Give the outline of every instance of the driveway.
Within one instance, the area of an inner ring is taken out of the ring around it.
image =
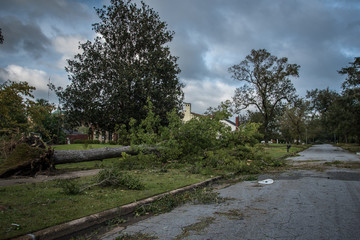
[[[259,180],[271,178],[275,182],[268,185],[260,184],[256,181],[241,182],[219,190],[219,195],[227,200],[221,204],[203,205],[185,205],[175,209],[169,213],[152,217],[122,229],[116,229],[102,238],[103,240],[114,239],[122,234],[144,234],[162,239],[271,239],[359,239],[360,233],[360,169],[347,169],[328,167],[324,171],[306,170],[291,170],[281,173],[263,175],[259,176]],[[317,145],[303,152],[300,157],[292,158],[292,161],[320,160],[325,161],[360,161],[359,157],[329,145]]]

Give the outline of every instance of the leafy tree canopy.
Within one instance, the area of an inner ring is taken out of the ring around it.
[[[0,85],[0,128],[1,134],[8,133],[16,132],[20,132],[24,131],[27,127],[27,114],[28,108],[30,104],[30,100],[23,97],[28,97],[32,98],[32,92],[36,88],[29,86],[27,82],[18,82],[7,81]]]
[[[4,38],[2,34],[2,30],[0,27],[0,44],[3,44],[4,40]]]
[[[290,102],[295,96],[295,89],[289,77],[291,76],[298,77],[300,73],[298,73],[300,66],[296,64],[289,64],[286,57],[281,58],[271,55],[266,49],[260,49],[258,50],[252,50],[250,54],[240,63],[229,68],[229,72],[232,73],[232,78],[241,82],[244,83],[241,87],[236,89],[235,95],[233,99],[236,107],[238,111],[245,109],[251,106],[253,106],[259,111],[263,118],[263,125],[265,141],[269,140],[270,124],[275,118],[277,113],[283,102]]]
[[[347,76],[342,86],[343,88],[343,93],[337,108],[343,112],[343,121],[338,121],[338,130],[339,134],[345,134],[346,140],[348,140],[348,137],[354,137],[356,142],[360,143],[360,57],[355,57],[354,62],[350,62],[350,66],[340,69],[339,73]]]
[[[310,124],[318,136],[319,136],[324,140],[329,140],[349,142],[360,142],[360,86],[360,57],[355,57],[354,62],[350,62],[348,66],[341,69],[339,73],[346,76],[345,80],[342,85],[343,90],[341,94],[331,90],[328,88],[321,90],[316,89],[307,92],[307,97],[310,101],[313,114]]]
[[[280,118],[280,130],[282,134],[286,141],[291,143],[294,139],[298,145],[302,141],[307,142],[306,123],[309,107],[309,103],[303,99],[299,98],[292,103],[287,106],[283,114]]]
[[[124,124],[128,126],[131,117],[139,122],[146,117],[146,112],[143,107],[149,97],[153,104],[155,113],[160,116],[162,123],[166,122],[166,113],[174,108],[181,109],[183,94],[182,89],[183,85],[179,81],[177,74],[181,72],[176,62],[178,58],[171,55],[169,48],[166,44],[172,40],[174,32],[168,30],[165,22],[161,21],[159,15],[142,1],[139,7],[130,0],[111,0],[110,5],[96,10],[101,22],[92,25],[97,35],[93,42],[89,41],[78,46],[84,52],[76,55],[73,60],[69,60],[66,68],[71,84],[64,90],[57,93],[64,104],[64,110],[66,110],[73,122],[77,124],[84,123],[92,124],[104,130],[113,130],[116,125],[120,126]]]
[[[313,114],[317,114],[322,115],[326,113],[329,109],[333,102],[339,97],[338,93],[328,88],[320,90],[318,89],[310,90],[312,91],[307,91],[306,98],[308,98],[310,103],[310,107],[313,112]]]
[[[355,57],[354,62],[348,63],[351,65],[350,66],[343,68],[339,71],[338,72],[343,75],[347,75],[347,76],[342,86],[344,90],[354,88],[359,88],[360,86],[360,57]]]

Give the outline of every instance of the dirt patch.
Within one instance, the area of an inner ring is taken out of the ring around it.
[[[215,219],[214,217],[205,217],[207,218],[202,218],[200,222],[195,223],[188,226],[183,227],[183,231],[180,235],[176,236],[176,240],[184,239],[188,237],[189,236],[191,232],[199,233],[201,232],[216,220]]]
[[[225,212],[215,212],[215,214],[222,216],[224,216],[231,220],[244,220],[245,215],[243,215],[245,214],[238,209],[230,209],[229,211]]]

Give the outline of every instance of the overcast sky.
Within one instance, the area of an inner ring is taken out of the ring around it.
[[[178,64],[181,70],[180,79],[186,85],[184,89],[185,101],[192,103],[192,111],[202,114],[209,106],[216,107],[221,101],[230,100],[241,83],[231,79],[231,75],[227,70],[230,66],[240,63],[251,50],[264,48],[276,57],[287,57],[290,63],[300,64],[300,77],[291,79],[299,95],[304,96],[307,90],[328,88],[339,91],[344,78],[336,72],[360,55],[360,1],[356,0],[234,0],[144,0],[147,4],[159,13],[161,19],[168,23],[168,29],[175,31],[174,40],[169,44],[173,56],[179,56]],[[100,7],[109,1],[95,0],[0,0],[0,25],[5,41],[0,47],[0,83],[8,79],[15,81],[26,81],[37,88],[36,97],[48,99],[47,84],[49,80],[57,86],[66,86],[69,82],[65,71],[66,59],[72,58],[78,50],[78,43],[94,39],[94,33],[91,25],[99,21],[93,7]],[[50,93],[50,101],[57,103],[55,93]]]

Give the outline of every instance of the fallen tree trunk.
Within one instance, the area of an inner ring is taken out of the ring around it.
[[[112,148],[106,147],[97,149],[81,150],[53,150],[49,147],[47,150],[45,145],[38,137],[30,136],[22,139],[12,146],[9,147],[11,152],[9,157],[0,164],[0,178],[9,177],[14,175],[29,176],[33,176],[42,171],[50,171],[55,169],[54,165],[58,164],[71,163],[100,160],[111,158],[122,157],[123,152],[130,155],[136,155],[142,152],[146,154],[151,153],[159,153],[159,147],[151,146],[143,146],[133,147],[129,146]]]
[[[110,148],[108,147],[96,149],[82,150],[55,150],[53,156],[53,163],[55,164],[74,163],[88,161],[102,160],[108,158],[121,157],[123,153],[133,155],[137,155],[140,151],[140,150],[129,146],[122,147]],[[146,152],[157,152],[157,147],[142,147],[141,150]]]

